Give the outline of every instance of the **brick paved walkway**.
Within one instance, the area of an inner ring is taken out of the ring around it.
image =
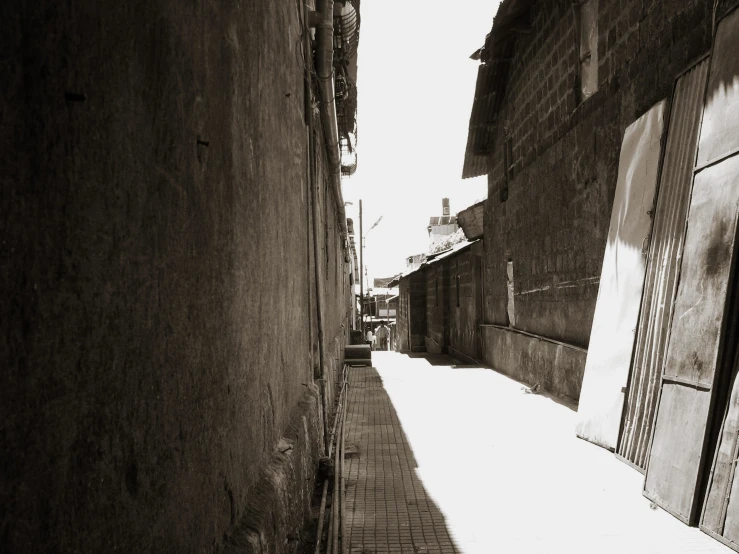
[[[348,476],[346,492],[347,509],[346,514],[350,553],[370,554],[387,552],[398,553],[457,553],[445,524],[444,518],[436,504],[430,499],[415,471],[416,462],[395,410],[375,368],[350,368],[349,373],[349,404],[346,441],[351,454],[347,461]]]
[[[408,553],[521,554],[732,554],[730,550],[693,527],[689,528],[662,510],[650,508],[650,502],[642,496],[643,476],[617,459],[610,452],[576,438],[574,430],[576,412],[541,395],[527,394],[520,384],[489,369],[458,365],[450,358],[408,356],[390,352],[372,352],[376,368],[352,368],[349,372],[349,409],[347,417],[347,443],[346,526],[350,554]]]

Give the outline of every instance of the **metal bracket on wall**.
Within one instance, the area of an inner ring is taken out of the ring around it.
[[[321,18],[320,13],[316,10],[312,9],[311,7],[306,4],[305,6],[306,20],[306,24],[308,28],[316,28],[319,23]]]

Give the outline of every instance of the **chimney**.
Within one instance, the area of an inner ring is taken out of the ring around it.
[[[442,201],[443,212],[442,215],[445,216],[450,216],[450,208],[449,199],[447,198],[443,198]]]

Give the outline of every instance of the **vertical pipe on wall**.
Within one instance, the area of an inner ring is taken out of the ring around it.
[[[339,462],[340,503],[339,508],[340,512],[339,519],[341,543],[340,554],[347,554],[346,528],[345,523],[345,496],[346,476],[344,470],[344,464],[346,455],[345,450],[346,420],[348,409],[348,394],[349,394],[347,378],[347,367],[344,365],[344,379],[345,401],[342,417],[340,457]]]
[[[347,236],[346,216],[341,187],[341,165],[336,108],[333,62],[334,14],[334,0],[318,0],[317,5],[318,20],[316,24],[316,72],[321,100],[320,109],[333,190],[339,214],[339,221],[343,237]]]
[[[317,334],[319,357],[319,378],[322,379],[323,403],[324,418],[323,419],[324,443],[327,449],[328,445],[327,435],[328,431],[328,410],[329,404],[328,400],[325,364],[324,335],[323,308],[323,280],[321,274],[321,265],[319,261],[318,226],[320,215],[317,195],[318,183],[315,159],[316,151],[315,136],[311,125],[309,132],[310,158],[310,183],[311,193],[310,198],[312,209],[313,250],[314,258],[316,307],[317,319]]]
[[[320,213],[318,209],[317,186],[317,170],[316,157],[317,151],[315,140],[314,120],[311,97],[312,91],[311,83],[312,63],[309,24],[305,6],[301,4],[304,25],[303,40],[305,71],[305,122],[308,132],[308,184],[310,191],[308,198],[309,203],[308,214],[312,231],[312,244],[314,264],[314,271],[316,306],[316,320],[319,361],[318,362],[318,375],[314,374],[314,378],[320,379],[322,403],[324,447],[328,448],[329,391],[325,377],[325,359],[323,333],[323,314],[322,281],[320,272],[318,236],[318,223],[320,219]]]

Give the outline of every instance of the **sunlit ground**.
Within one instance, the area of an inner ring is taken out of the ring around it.
[[[415,455],[423,484],[443,513],[458,546],[467,553],[667,553],[697,552],[728,553],[733,552],[693,527],[688,527],[660,509],[651,509],[649,500],[642,496],[643,476],[602,449],[575,437],[575,412],[541,395],[526,394],[520,384],[488,369],[433,366],[422,358],[414,358],[391,352],[373,352],[373,361],[385,385]]]

